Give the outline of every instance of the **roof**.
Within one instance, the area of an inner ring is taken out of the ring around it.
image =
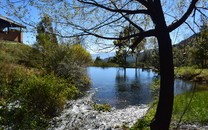
[[[16,27],[27,28],[21,24],[14,21],[8,18],[4,17],[0,15],[0,28],[11,27]]]

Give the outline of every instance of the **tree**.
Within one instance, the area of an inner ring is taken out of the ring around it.
[[[207,65],[208,63],[207,64],[208,58],[208,27],[207,23],[203,23],[203,25],[200,30],[201,30],[201,31],[195,42],[194,55],[196,61],[198,65],[203,68],[208,67]]]
[[[186,21],[193,11],[195,16],[197,13],[201,13],[205,15],[201,10],[203,9],[207,10],[206,4],[201,3],[204,1],[194,0],[190,0],[186,1],[182,0],[176,1],[145,0],[109,0],[105,1],[99,0],[65,0],[63,1],[54,1],[57,3],[46,3],[41,6],[41,2],[30,2],[30,5],[34,5],[37,4],[42,7],[44,7],[40,9],[47,11],[47,10],[53,13],[49,13],[58,19],[53,22],[61,23],[65,31],[67,24],[71,29],[71,35],[64,35],[59,34],[60,36],[68,38],[73,37],[78,35],[87,36],[91,35],[99,38],[113,40],[124,40],[129,39],[134,37],[138,37],[136,41],[128,47],[134,50],[137,46],[144,38],[151,37],[156,37],[158,43],[160,68],[160,74],[161,78],[160,83],[160,87],[159,100],[156,112],[151,124],[151,129],[160,130],[165,130],[169,129],[171,119],[174,95],[174,74],[173,61],[172,46],[171,42],[170,33],[184,23],[188,23]],[[118,30],[122,30],[128,23],[135,27],[138,31],[137,33],[122,37],[118,37],[115,35],[110,35]],[[148,16],[151,20],[151,22],[149,21],[152,26],[148,28],[145,28],[143,23],[146,22],[138,18],[144,18]],[[179,7],[178,12],[180,13],[176,13],[176,7]],[[10,5],[14,7],[14,2]],[[173,13],[167,13],[172,10]],[[165,10],[169,10],[166,13]],[[46,4],[50,6],[46,6]]]
[[[54,35],[54,30],[52,26],[52,20],[49,15],[45,14],[44,15],[42,19],[38,24],[37,27],[37,31],[38,35],[36,37],[38,44],[42,45],[46,42],[50,42],[54,44],[58,44],[58,42],[55,33]]]
[[[116,40],[113,42],[114,44],[117,48],[116,54],[117,62],[122,66],[126,67],[127,63],[126,59],[128,55],[130,55],[130,50],[129,46],[133,44],[135,43],[133,42],[137,42],[137,38],[139,38],[135,36],[135,37],[123,40]],[[138,33],[138,31],[134,26],[130,25],[128,26],[127,26],[119,33],[119,37],[124,37],[135,34],[136,33]],[[140,53],[144,48],[144,45],[145,41],[144,39],[134,50],[135,51],[131,52],[133,55],[134,53],[136,58],[135,67],[137,67],[138,58]]]
[[[54,30],[52,26],[52,22],[51,18],[47,15],[45,14],[39,23],[38,22],[37,29],[36,44],[34,44],[34,47],[39,50],[40,54],[41,52],[41,58],[43,59],[39,60],[42,62],[42,66],[49,69],[49,70],[54,69],[54,63],[56,59],[54,59],[54,52],[56,52],[58,46],[58,42],[56,37],[57,36],[53,34]]]

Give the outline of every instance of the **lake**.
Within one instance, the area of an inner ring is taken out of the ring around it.
[[[148,104],[149,103],[154,100],[153,92],[151,91],[151,87],[150,87],[153,82],[156,77],[157,79],[157,73],[153,72],[152,70],[146,69],[137,69],[135,72],[135,68],[127,68],[125,73],[123,68],[110,67],[106,68],[98,67],[89,67],[88,69],[88,73],[91,79],[92,83],[92,89],[96,91],[95,95],[93,96],[93,100],[97,103],[101,103],[101,104],[105,103],[109,104],[114,107],[119,108],[124,108],[130,105]],[[175,95],[178,94],[186,92],[191,91],[192,87],[193,86],[191,82],[184,81],[179,79],[175,79],[175,86],[174,84],[175,89],[174,91]]]

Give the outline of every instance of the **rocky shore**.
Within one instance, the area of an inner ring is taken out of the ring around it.
[[[55,118],[51,121],[51,126],[48,130],[73,130],[77,129],[84,130],[119,130],[123,125],[127,126],[131,126],[136,122],[138,118],[141,118],[145,114],[149,107],[146,105],[134,106],[130,106],[124,109],[119,109],[111,108],[113,109],[109,112],[105,112],[99,111],[94,110],[92,106],[93,106],[94,102],[92,100],[92,94],[89,94],[89,95],[80,99],[68,102],[60,116],[59,116]]]

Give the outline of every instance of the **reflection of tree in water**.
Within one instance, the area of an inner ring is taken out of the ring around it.
[[[174,91],[175,95],[188,92],[192,90],[193,88],[193,83],[187,81],[179,80],[181,79],[176,79],[174,85],[175,83],[175,93]]]
[[[127,105],[142,104],[146,103],[148,99],[147,100],[147,95],[149,95],[149,90],[148,92],[149,87],[145,84],[141,83],[142,81],[141,77],[140,76],[140,69],[139,69],[135,71],[135,75],[134,78],[130,78],[126,75],[124,74],[127,74],[122,71],[124,70],[118,70],[116,74],[115,86],[117,91],[116,90],[117,103],[123,106]],[[122,101],[122,105],[121,103]]]

